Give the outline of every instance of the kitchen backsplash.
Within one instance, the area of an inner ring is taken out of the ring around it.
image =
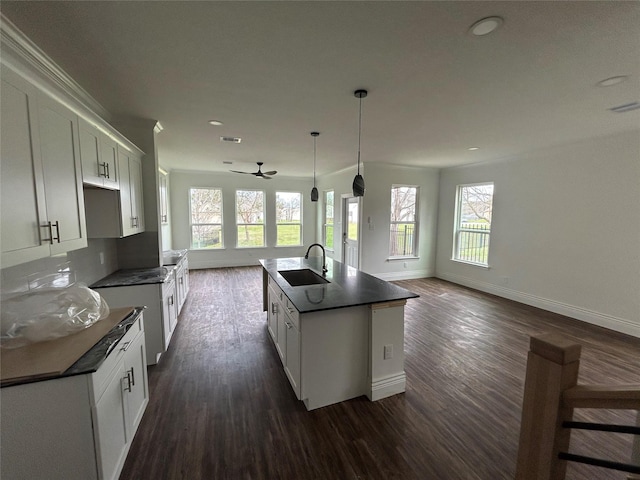
[[[55,287],[63,287],[78,282],[88,285],[118,270],[117,239],[88,239],[88,247],[59,255],[45,258],[1,270],[1,279],[0,290],[2,298],[6,298],[40,288]]]

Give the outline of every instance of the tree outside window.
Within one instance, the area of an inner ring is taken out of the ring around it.
[[[454,259],[466,262],[488,266],[489,241],[491,231],[492,213],[492,205],[494,189],[494,183],[484,183],[486,184],[460,185],[457,189],[457,203],[454,245]]]
[[[390,257],[413,257],[417,256],[417,209],[418,187],[414,186],[393,186],[391,190],[391,208],[390,231]]]
[[[324,192],[324,213],[323,236],[323,242],[325,247],[331,250],[333,249],[334,233],[334,190]]]
[[[213,188],[190,188],[190,213],[191,235],[191,249],[214,249],[223,247],[222,210],[222,190]]]
[[[236,190],[236,213],[237,235],[237,247],[261,247],[265,246],[264,235],[264,192],[253,190]]]
[[[295,246],[302,245],[302,194],[299,192],[276,192],[276,225],[277,235],[276,246]]]

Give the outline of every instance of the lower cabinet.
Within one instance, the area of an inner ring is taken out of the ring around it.
[[[177,324],[178,310],[175,278],[174,280],[173,274],[168,281],[162,284],[162,293],[163,315],[162,314],[164,341],[165,349],[168,348],[171,338]]]
[[[62,480],[116,480],[119,476],[131,444],[148,402],[148,384],[146,366],[143,319],[142,314],[108,356],[96,372],[3,388],[0,392],[1,399],[2,443],[0,470],[0,478]]]

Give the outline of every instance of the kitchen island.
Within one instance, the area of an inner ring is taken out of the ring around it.
[[[260,259],[263,269],[263,306],[267,313],[267,326],[287,376],[297,398],[310,410],[364,395],[374,401],[406,391],[406,376],[404,370],[404,307],[407,299],[418,297],[414,293],[331,259],[327,260],[327,272],[323,274],[321,257],[301,258]]]

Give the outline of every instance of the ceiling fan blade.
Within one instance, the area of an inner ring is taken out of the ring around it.
[[[255,173],[247,172],[240,171],[230,170],[230,172],[244,174],[251,174],[255,175]]]
[[[277,174],[277,171],[270,171],[266,172],[262,172],[266,175],[273,175]]]
[[[267,179],[271,179],[272,177],[264,175],[261,175],[260,178]]]

